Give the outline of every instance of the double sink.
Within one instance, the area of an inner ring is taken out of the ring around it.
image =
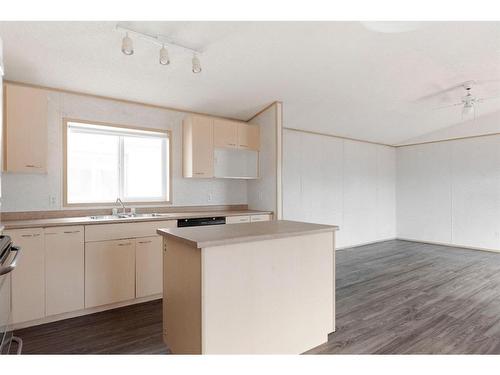
[[[118,213],[120,214],[112,215],[105,215],[93,216],[89,216],[90,219],[95,220],[107,220],[120,219],[124,219],[131,218],[129,219],[146,218],[161,218],[165,217],[166,218],[170,217],[175,216],[175,214],[163,213]]]

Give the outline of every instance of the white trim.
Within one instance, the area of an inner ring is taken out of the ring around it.
[[[397,240],[399,238],[394,237],[383,239],[371,241],[353,245],[338,247],[334,249],[336,250],[348,250],[353,249],[357,247],[369,245],[393,240]]]
[[[414,239],[406,238],[402,238],[398,237],[397,240],[412,242],[426,244],[437,245],[442,246],[459,248],[468,250],[483,251],[491,252],[500,253],[500,249],[485,248],[479,247],[475,247],[449,243],[430,241]]]

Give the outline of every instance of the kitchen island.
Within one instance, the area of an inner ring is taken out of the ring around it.
[[[201,227],[158,229],[157,233],[163,236],[163,265],[164,281],[163,334],[165,342],[174,354],[295,354],[304,352],[327,341],[327,335],[335,330],[335,261],[334,238],[338,227],[289,221],[264,222]]]

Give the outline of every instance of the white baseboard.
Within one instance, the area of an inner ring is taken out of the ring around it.
[[[352,249],[356,247],[374,244],[387,241],[398,239],[395,237],[390,237],[392,238],[381,239],[373,241],[366,242],[358,244],[346,246],[338,247],[336,247],[336,250],[343,250]]]
[[[480,247],[476,247],[461,245],[450,243],[439,242],[422,240],[418,239],[404,238],[398,237],[397,240],[407,241],[412,242],[443,246],[459,248],[470,250],[484,251],[491,252],[500,253],[500,249],[484,248]]]
[[[121,302],[112,304],[106,305],[85,309],[64,313],[56,315],[49,316],[39,319],[26,322],[17,323],[12,325],[12,329],[15,330],[57,321],[76,317],[104,311],[135,304],[142,303],[163,298],[161,293],[154,295]]]

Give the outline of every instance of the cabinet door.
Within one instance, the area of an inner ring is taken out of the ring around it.
[[[260,147],[260,133],[259,126],[255,125],[250,125],[239,123],[237,129],[238,127],[238,147],[244,149],[259,151]]]
[[[184,167],[184,177],[207,178],[213,177],[213,121],[210,117],[190,116],[183,123],[183,139]]]
[[[226,120],[214,119],[214,147],[227,148],[237,148],[238,136],[238,123]]]
[[[226,224],[248,223],[250,222],[250,216],[230,216],[226,217]]]
[[[82,309],[84,308],[84,230],[83,226],[73,226],[69,227],[63,227],[45,228],[45,254],[46,316]]]
[[[18,264],[14,272],[12,272],[12,317],[13,323],[19,323],[39,319],[45,317],[45,273],[44,264],[45,260],[44,253],[43,229],[24,229],[5,231],[5,234],[10,235],[14,243],[22,248]]]
[[[5,107],[6,111],[5,116],[6,137],[5,170],[9,172],[46,173],[48,139],[47,114],[48,100],[46,91],[39,89],[7,84],[6,88]]]
[[[135,295],[135,239],[125,239],[123,240],[104,241],[85,243],[85,307],[87,308],[119,302],[134,299]]]
[[[162,238],[159,236],[152,236],[154,237],[136,238],[136,298],[157,294],[162,292],[163,269],[162,264]]]

